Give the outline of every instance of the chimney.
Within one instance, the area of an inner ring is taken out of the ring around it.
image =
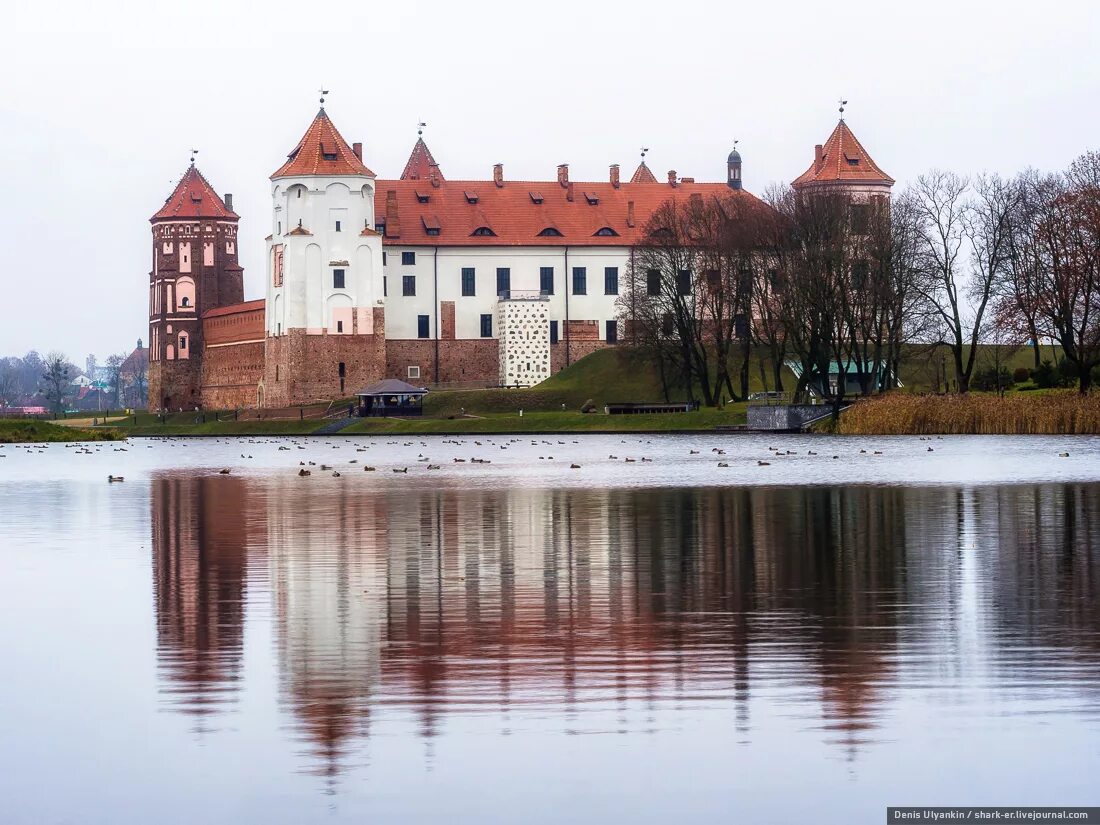
[[[400,237],[400,222],[396,190],[387,190],[386,197],[386,205],[385,236],[393,238]]]
[[[568,186],[569,182],[569,169],[568,164],[560,164],[557,168],[557,180],[560,186],[564,188]]]
[[[499,188],[503,188],[504,184],[503,173],[503,165],[499,163],[493,165],[493,176],[494,184]]]
[[[362,160],[362,142],[355,142],[352,146],[353,152],[357,159]]]
[[[574,185],[572,182],[568,182],[566,189],[566,199],[569,203],[574,201]]]
[[[438,173],[438,164],[432,162],[429,166],[429,179],[430,183],[433,188],[439,188],[441,184],[440,181],[440,177]]]
[[[627,226],[633,228],[635,225],[635,205],[633,200],[629,200],[627,206],[627,213],[626,222]]]
[[[815,146],[815,158],[814,162],[815,166],[815,171],[820,169],[823,164],[824,160],[823,146],[819,144]]]
[[[668,176],[668,181],[669,185],[675,187],[677,184],[677,175],[675,170],[669,170],[667,174]]]
[[[228,211],[233,212],[233,195],[230,193],[226,193],[223,199],[226,207]]]
[[[620,169],[619,164],[611,164],[610,169],[610,182],[615,189],[620,188]]]

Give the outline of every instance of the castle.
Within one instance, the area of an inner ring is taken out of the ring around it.
[[[151,218],[153,247],[150,293],[149,404],[151,409],[282,407],[347,396],[383,378],[401,378],[417,384],[471,386],[531,386],[579,358],[619,340],[616,297],[650,216],[667,200],[703,196],[755,198],[742,188],[742,159],[736,149],[727,156],[725,182],[706,183],[671,172],[660,182],[643,160],[627,181],[614,163],[605,182],[574,182],[563,163],[553,181],[511,181],[498,163],[490,180],[448,181],[420,134],[398,180],[379,179],[364,162],[361,142],[348,145],[325,110],[323,106],[284,162],[271,176],[272,205],[264,299],[243,301],[243,271],[238,262],[238,219],[230,194],[220,198],[192,162],[162,208]],[[874,163],[842,118],[825,144],[815,147],[814,162],[792,185],[799,188],[845,187],[856,198],[887,196],[894,181]]]

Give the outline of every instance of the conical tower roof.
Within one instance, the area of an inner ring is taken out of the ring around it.
[[[238,220],[238,215],[230,210],[193,163],[187,169],[161,209],[151,217],[151,221],[178,219],[207,218]]]
[[[643,159],[640,163],[630,179],[630,183],[657,183],[657,180]]]
[[[809,169],[793,182],[792,186],[799,187],[816,184],[839,183],[864,183],[892,185],[895,181],[877,165],[858,140],[842,118],[822,147],[820,158],[816,157]]]
[[[401,180],[426,180],[430,178],[433,167],[438,180],[445,180],[439,167],[422,137],[418,137],[402,173],[400,177]]]
[[[284,177],[311,176],[363,176],[374,177],[374,173],[364,165],[341,135],[322,107],[300,141],[288,155],[287,160],[270,178],[274,179]]]

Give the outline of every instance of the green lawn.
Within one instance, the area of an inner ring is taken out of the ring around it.
[[[101,440],[116,440],[123,437],[116,430],[109,428],[95,430],[55,424],[47,421],[32,419],[0,419],[0,443],[49,442],[57,442],[66,443]]]

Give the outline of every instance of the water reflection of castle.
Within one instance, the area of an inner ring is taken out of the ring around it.
[[[239,680],[249,565],[269,571],[279,693],[315,770],[333,776],[370,732],[373,716],[410,717],[429,742],[452,715],[494,713],[503,732],[533,709],[558,719],[564,730],[611,724],[625,732],[658,726],[651,709],[665,700],[728,707],[736,730],[751,733],[752,694],[793,687],[816,708],[822,737],[854,754],[875,736],[898,657],[899,631],[933,640],[969,599],[956,566],[966,530],[1020,512],[1016,502],[994,501],[948,489],[798,488],[655,490],[412,490],[365,492],[346,486],[301,485],[297,479],[165,478],[154,479],[153,530],[159,656],[165,692],[185,711],[208,714],[220,711]],[[1038,583],[1001,573],[994,601],[1013,603]],[[1060,487],[1033,501],[1036,519],[1059,519]],[[1097,534],[1085,514],[1099,510],[1095,503],[1062,515],[1075,533]],[[934,589],[935,615],[912,615],[913,593]],[[1088,559],[1093,612],[1075,619],[1096,628],[1096,551]]]

